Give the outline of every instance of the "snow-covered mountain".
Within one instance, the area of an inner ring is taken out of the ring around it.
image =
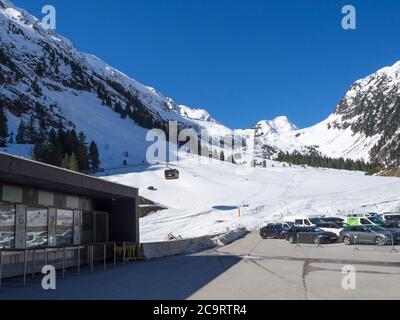
[[[32,116],[37,126],[48,132],[52,128],[74,129],[84,132],[89,140],[95,140],[99,147],[103,167],[121,165],[124,159],[130,164],[141,163],[145,158],[147,146],[146,137],[147,129],[156,128],[165,128],[168,121],[177,121],[180,127],[192,127],[199,131],[204,128],[212,130],[214,134],[220,132],[229,132],[229,129],[218,123],[207,111],[178,105],[175,101],[163,95],[155,89],[141,84],[92,55],[79,52],[70,41],[51,30],[44,28],[40,21],[22,9],[16,7],[8,0],[0,0],[0,103],[6,107],[9,133],[15,137],[21,118],[28,122]],[[21,149],[10,146],[6,149],[10,152],[21,153]]]
[[[205,128],[210,136],[221,137],[232,134],[232,130],[216,120],[205,110],[181,105],[154,89],[141,84],[92,55],[79,52],[70,41],[41,25],[40,21],[22,9],[17,8],[7,0],[0,0],[0,105],[5,106],[9,133],[15,136],[21,119],[27,122],[33,118],[38,128],[47,132],[53,128],[75,129],[84,132],[89,140],[95,140],[99,147],[103,167],[117,166],[123,163],[136,164],[144,161],[148,143],[146,137],[147,130],[153,128],[165,128],[168,120],[177,121],[180,127],[192,127],[199,132]],[[322,122],[309,128],[299,129],[284,116],[268,121],[261,121],[254,126],[256,133],[256,150],[261,158],[273,158],[280,151],[319,152],[324,155],[336,158],[341,157],[354,159],[377,160],[388,165],[399,165],[400,143],[400,61],[354,83],[339,104],[335,112]],[[33,147],[10,146],[6,151],[27,156]],[[245,135],[249,130],[242,130]]]
[[[296,151],[304,152],[317,151],[324,155],[335,158],[343,157],[353,159],[376,160],[386,165],[400,165],[400,62],[396,62],[393,66],[384,68],[371,75],[354,83],[339,104],[334,114],[330,115],[327,119],[316,125],[305,129],[298,129],[283,116],[272,121],[262,121],[256,125],[258,146],[276,151],[282,150],[291,152]]]

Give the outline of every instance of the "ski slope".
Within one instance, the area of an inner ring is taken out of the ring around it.
[[[200,165],[197,159],[187,158],[172,166],[180,171],[180,180],[166,181],[163,175],[166,166],[160,165],[133,168],[134,172],[122,171],[110,171],[104,179],[140,188],[140,195],[169,207],[166,210],[151,214],[140,220],[141,240],[145,242],[165,240],[168,234],[185,238],[230,232],[243,226],[251,230],[263,226],[267,221],[286,219],[291,216],[302,214],[344,215],[350,212],[381,212],[400,209],[400,180],[396,178],[366,176],[362,173],[327,169],[321,169],[283,166],[282,163],[269,161],[266,168],[248,168],[252,171],[244,175],[238,174],[239,166],[215,160],[202,158]],[[154,191],[148,190],[149,185],[158,189]],[[241,216],[238,215],[238,207],[241,211]]]

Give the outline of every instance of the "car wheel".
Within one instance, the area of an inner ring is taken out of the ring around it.
[[[384,246],[386,244],[386,240],[384,238],[380,237],[376,237],[375,240],[375,244],[379,246]]]
[[[352,244],[351,241],[350,237],[345,236],[343,239],[343,243],[346,245],[351,245]]]
[[[290,236],[289,239],[289,243],[294,244],[295,243],[295,239],[294,236]]]

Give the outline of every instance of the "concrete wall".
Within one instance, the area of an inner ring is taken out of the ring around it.
[[[161,242],[147,243],[143,243],[141,253],[143,258],[148,259],[160,258],[185,254],[189,254],[216,247],[226,245],[247,235],[248,231],[245,229],[240,229],[219,235],[205,236],[196,238]]]

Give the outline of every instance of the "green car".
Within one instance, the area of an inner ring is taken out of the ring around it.
[[[363,225],[373,225],[382,226],[386,224],[385,221],[378,216],[374,215],[366,214],[350,214],[352,215],[348,215],[345,221],[348,225],[354,226]]]

